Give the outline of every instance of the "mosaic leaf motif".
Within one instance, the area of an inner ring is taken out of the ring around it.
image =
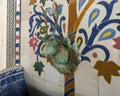
[[[113,7],[116,2],[118,2],[118,0],[112,0],[110,1],[112,2],[108,3],[105,1],[101,1],[97,3],[101,5],[104,7],[105,7],[106,11],[106,14],[102,21],[103,22],[109,20],[110,17],[112,13]]]
[[[42,70],[43,72],[43,68],[44,66],[42,62],[35,62],[34,66],[33,66],[35,69],[36,72],[37,70],[40,77]]]
[[[41,2],[43,6],[45,6],[45,2],[48,0],[40,0],[40,4]]]
[[[30,5],[35,5],[33,4],[37,2],[37,0],[30,0],[29,6]]]
[[[85,44],[87,44],[88,40],[88,36],[86,30],[82,28],[79,30],[79,33],[84,35]]]
[[[100,14],[100,10],[96,8],[90,13],[89,19],[88,26],[92,25],[90,24],[93,23],[93,20],[94,22],[99,15]]]
[[[65,33],[66,29],[66,23],[63,23],[63,30]]]
[[[37,45],[38,41],[37,38],[31,38],[29,42],[30,46],[31,47],[32,47],[35,52],[35,48],[39,45]]]
[[[78,6],[78,10],[80,10],[83,5],[84,4],[86,0],[79,0],[78,3],[79,1]]]
[[[50,7],[47,8],[48,13],[50,16],[57,15],[59,16],[62,12],[63,6],[64,5],[60,4],[57,6],[56,7],[56,3],[55,1],[52,5],[52,8]]]
[[[55,14],[55,10],[53,10],[53,9],[49,7],[48,9],[47,7],[48,14],[51,16],[53,16],[54,12]]]
[[[98,40],[99,41],[111,39],[115,36],[115,30],[110,28],[108,29],[106,29],[100,36]]]
[[[116,43],[112,46],[115,48],[119,50],[120,50],[120,37],[116,37],[118,38],[114,38],[113,41]]]
[[[58,10],[57,14],[60,15],[61,15],[63,7],[63,5],[61,4],[58,5]]]
[[[120,66],[118,66],[115,62],[111,61],[106,62],[104,61],[97,61],[96,65],[94,67],[97,71],[98,69],[98,76],[103,76],[106,81],[107,81],[110,85],[112,76],[120,76],[120,73],[118,71],[120,70]]]
[[[78,50],[81,46],[83,41],[82,37],[78,37],[77,40],[77,42]]]

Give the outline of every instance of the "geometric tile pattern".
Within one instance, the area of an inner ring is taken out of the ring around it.
[[[7,68],[11,67],[17,64],[18,66],[20,63],[20,21],[21,23],[20,19],[21,21],[20,14],[21,14],[20,9],[21,4],[20,6],[20,4],[21,0],[8,0],[7,5]]]
[[[20,38],[21,34],[20,36],[21,30],[20,31],[21,25],[21,6],[20,8],[21,4],[21,0],[17,0],[16,9],[16,60],[15,64],[18,65],[20,64],[20,40],[21,36]]]
[[[24,76],[24,72],[23,67],[10,67],[12,68],[8,68],[4,70],[1,72],[0,73],[0,96],[28,96],[26,88]]]
[[[8,0],[7,5],[7,66],[6,64],[7,68],[12,66],[15,65],[15,17],[16,13],[15,15],[16,8],[15,10],[16,2],[16,0]]]

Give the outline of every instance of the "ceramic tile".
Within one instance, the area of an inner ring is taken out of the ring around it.
[[[16,57],[17,60],[20,58],[18,54]]]
[[[21,26],[20,25],[18,22],[16,25],[17,28]],[[16,19],[18,18],[17,16]]]
[[[30,47],[29,42],[29,38],[21,38],[21,54],[22,56],[33,57],[35,56],[34,53],[33,49]]]
[[[82,63],[78,66],[80,67],[76,70],[75,75],[75,85],[76,93],[77,93],[83,96],[89,96],[91,94],[93,96],[98,96],[98,78],[97,73],[92,67],[89,63]]]
[[[8,96],[9,93],[9,96],[18,96],[18,94],[22,96],[27,96],[26,86],[24,77],[23,68],[21,67],[14,67],[6,69],[4,71],[0,72],[0,96]]]
[[[44,79],[44,68],[43,71],[41,74],[41,76],[39,76],[37,71],[35,71],[34,67],[33,67],[36,61],[35,62],[36,58],[35,56],[27,56],[22,54],[21,59],[21,65],[24,66],[25,72],[32,74],[35,78],[36,77]],[[44,63],[42,64],[45,64],[45,62],[44,58],[43,60],[40,60]],[[22,52],[25,52],[25,50],[23,48],[24,51]],[[32,52],[31,51],[31,53],[32,53]],[[43,61],[44,61],[44,62],[43,62]]]
[[[32,74],[34,78],[43,79],[45,79],[45,74],[44,69],[43,67],[43,72],[42,70],[40,77],[37,71],[35,71],[34,67],[32,67],[31,71],[31,75]]]
[[[45,84],[45,90],[47,95],[52,96],[60,96],[60,87],[57,85],[53,83],[49,82],[46,81]]]
[[[45,80],[52,82],[59,85],[59,81],[60,73],[58,73],[56,69],[48,63],[45,67],[44,69],[45,71]]]
[[[31,13],[29,13],[33,10],[33,6],[29,6],[29,1],[28,0],[24,0],[21,2],[22,6],[21,10],[23,11],[21,11],[22,15],[21,13],[22,17],[21,20],[24,21],[28,21],[30,16],[31,16]],[[27,26],[29,24],[28,22]],[[26,31],[27,32],[28,32],[28,30]],[[38,0],[38,2],[39,2],[39,1]],[[24,31],[24,32],[25,32],[25,31]]]
[[[16,43],[19,43],[19,40],[17,38]]]
[[[100,96],[119,96],[119,94],[120,86],[118,86],[120,83],[120,78],[113,76],[112,75],[111,84],[108,84],[103,77],[102,75],[100,78],[99,76],[99,92]]]
[[[29,37],[29,21],[25,20],[27,21],[23,21],[21,24],[21,30],[23,30],[21,36],[22,37],[30,38]]]
[[[44,93],[45,93],[45,80],[43,79],[39,79],[41,78],[34,77],[33,83],[35,84],[33,86],[40,91]]]
[[[64,87],[60,86],[60,92],[59,96],[64,96]]]
[[[34,58],[31,58],[26,56],[22,56],[21,59],[21,64],[24,68],[25,72],[31,73],[32,69],[33,71]]]
[[[64,75],[62,74],[60,74],[59,79],[59,85],[64,87]]]
[[[29,85],[33,86],[34,85],[33,82],[33,75],[30,74],[26,72],[24,72],[26,84]]]
[[[85,95],[81,95],[77,93],[75,93],[75,96],[83,96]]]

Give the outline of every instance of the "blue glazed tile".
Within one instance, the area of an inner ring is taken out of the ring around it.
[[[11,75],[16,73],[16,70],[11,70]]]
[[[21,45],[18,43],[16,43],[16,47],[19,47]]]
[[[12,82],[16,81],[16,76],[14,75],[12,76],[11,77]]]
[[[7,85],[8,84],[12,82],[11,77],[7,77],[6,80]]]
[[[6,73],[2,73],[1,76],[1,78],[4,78],[6,75]]]
[[[5,73],[5,76],[7,76],[11,75],[11,72],[9,71]]]
[[[18,11],[17,10],[16,15],[20,15],[20,12]]]
[[[7,91],[7,87],[2,87],[1,90],[1,94],[5,94]]]
[[[14,96],[24,96],[22,94],[22,90],[20,88],[16,90],[14,90]]]
[[[16,63],[21,63],[19,62],[21,61],[16,59]]]
[[[16,80],[19,80],[24,78],[24,74],[22,72],[21,74],[17,74],[16,78],[18,79]]]
[[[16,28],[16,31],[20,31],[20,28]]]
[[[1,86],[5,86],[6,84],[6,80],[4,79],[2,80],[1,81],[1,85],[0,83]]]
[[[2,95],[2,92],[0,88],[0,96]]]
[[[23,69],[24,68],[16,68],[18,69],[14,69],[9,71],[5,73],[0,74],[0,96],[28,96],[27,92],[26,91],[26,87],[24,78]]]
[[[8,96],[8,93],[4,94],[1,95],[3,96]]]
[[[14,96],[14,93],[12,91],[8,91],[8,92],[2,95],[3,96]],[[17,95],[16,94],[16,96],[17,96]]]
[[[0,81],[2,78],[1,73],[0,75]]]
[[[18,82],[14,82],[16,83],[12,84],[13,88],[17,88],[18,86]]]
[[[7,91],[9,91],[13,90],[14,86],[11,84],[7,86]]]
[[[18,88],[18,85],[20,89],[21,87],[25,86],[25,84],[24,80],[20,80],[22,81],[14,82],[16,83],[12,84],[13,88]]]
[[[23,70],[23,68],[20,68],[16,69],[16,72],[22,72]]]
[[[22,80],[18,82],[18,86],[23,87],[25,86],[25,82],[26,81]]]

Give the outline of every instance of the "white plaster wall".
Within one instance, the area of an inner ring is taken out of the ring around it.
[[[6,33],[7,19],[7,0],[0,0],[0,70],[4,69],[6,66]]]

